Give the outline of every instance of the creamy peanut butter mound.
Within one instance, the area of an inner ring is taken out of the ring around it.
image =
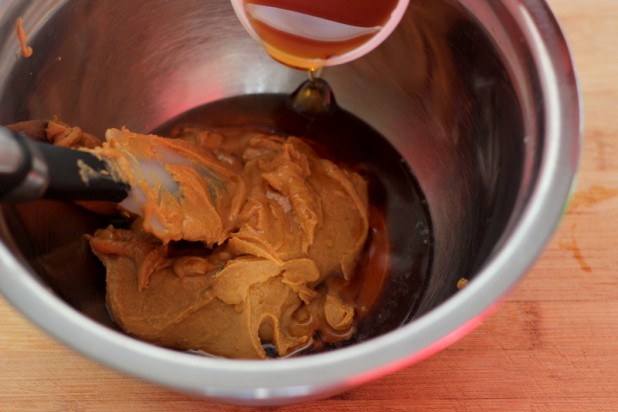
[[[89,240],[93,251],[107,268],[107,302],[116,322],[130,334],[159,345],[186,350],[199,350],[215,355],[237,358],[265,358],[264,344],[273,345],[280,357],[310,345],[315,336],[326,342],[337,342],[350,338],[354,331],[355,310],[352,298],[342,293],[351,277],[368,235],[368,199],[366,182],[358,175],[318,156],[306,142],[295,137],[284,138],[254,131],[227,129],[215,131],[185,130],[178,139],[139,135],[126,130],[109,129],[103,146],[93,150],[114,162],[117,172],[137,190],[144,205],[121,204],[125,209],[140,214],[129,228],[107,227],[96,232]]]

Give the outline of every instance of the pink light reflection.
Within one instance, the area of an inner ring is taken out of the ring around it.
[[[159,95],[161,96],[159,104],[160,114],[159,119],[169,120],[185,112],[194,108],[229,96],[224,93],[224,89],[218,80],[216,74],[204,69],[197,69],[192,73],[183,72],[172,76]]]

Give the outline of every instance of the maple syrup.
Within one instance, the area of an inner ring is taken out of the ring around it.
[[[332,63],[338,64],[337,59],[356,50],[377,37],[380,32],[388,30],[387,36],[392,28],[389,23],[397,24],[407,5],[407,1],[389,0],[262,0],[237,0],[243,10],[237,12],[250,32],[261,41],[267,52],[276,60],[288,66],[301,69],[314,69]]]

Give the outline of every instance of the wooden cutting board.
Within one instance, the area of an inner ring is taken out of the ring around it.
[[[471,334],[449,348],[421,363],[332,399],[281,409],[290,411],[309,410],[313,411],[498,410],[585,411],[618,409],[618,112],[618,0],[550,0],[552,6],[570,42],[579,72],[586,114],[586,129],[581,168],[573,202],[559,230],[534,268],[498,312]],[[0,298],[0,411],[30,410],[61,411],[105,411],[116,410],[139,411],[231,411],[244,408],[222,405],[171,391],[120,374],[98,365],[67,349],[38,330]]]

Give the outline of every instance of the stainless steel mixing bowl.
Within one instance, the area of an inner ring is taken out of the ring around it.
[[[69,247],[77,242],[89,222],[75,206],[45,202],[2,209],[0,256],[0,292],[31,320],[67,345],[109,366],[170,387],[236,403],[269,404],[292,402],[338,393],[418,361],[445,347],[479,324],[523,275],[540,253],[560,219],[579,160],[581,119],[578,92],[572,61],[559,27],[545,2],[538,0],[413,0],[399,28],[380,48],[354,63],[327,69],[324,75],[334,89],[340,105],[369,123],[395,146],[414,171],[428,201],[433,223],[435,250],[431,276],[414,317],[405,326],[365,342],[323,354],[272,361],[238,361],[201,357],[149,345],[120,333],[99,317],[103,307],[100,280],[84,268],[77,270]],[[274,63],[243,30],[227,0],[122,1],[108,0],[0,0],[0,124],[55,116],[96,134],[121,125],[144,132],[191,108],[224,97],[252,93],[292,91],[306,75]],[[29,60],[20,57],[14,22],[21,16],[35,54]],[[456,283],[461,276],[472,279],[466,287],[458,291]]]

